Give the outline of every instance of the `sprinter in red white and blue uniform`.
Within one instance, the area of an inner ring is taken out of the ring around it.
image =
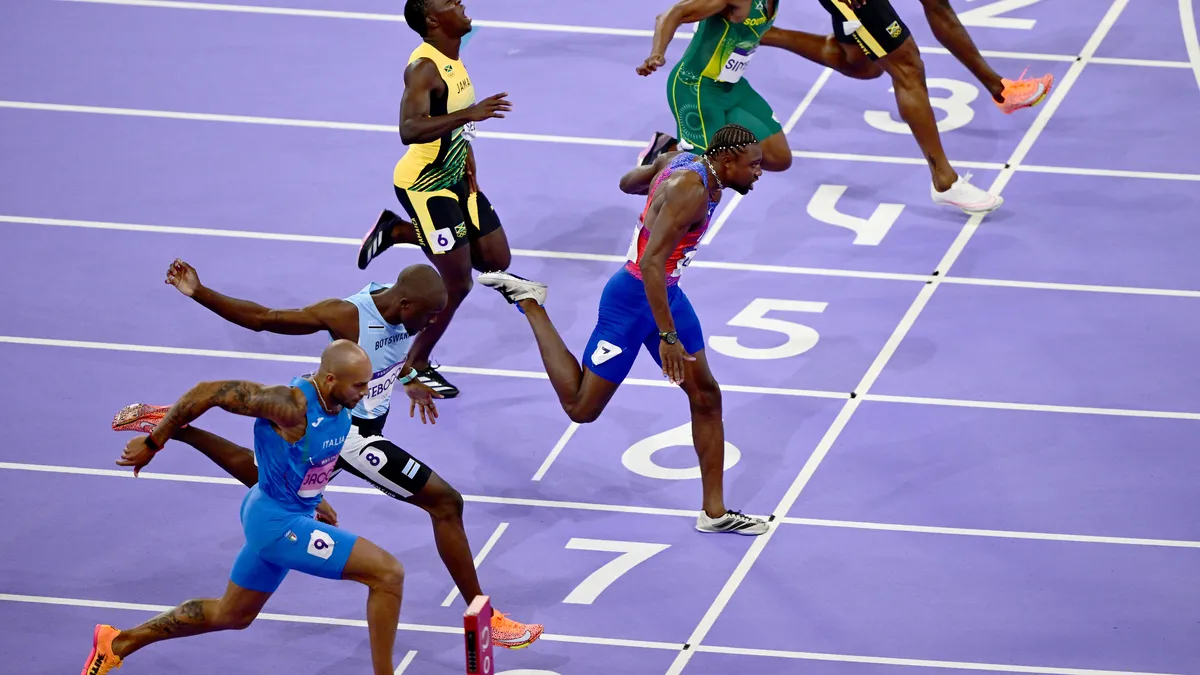
[[[635,167],[620,180],[623,192],[648,195],[646,205],[635,230],[626,264],[611,277],[600,298],[597,324],[589,340],[582,365],[566,347],[544,309],[547,285],[504,272],[489,272],[479,276],[479,282],[499,291],[524,314],[533,329],[548,376],[567,415],[576,423],[587,423],[597,419],[630,370],[641,347],[645,347],[672,383],[679,385],[689,397],[694,442],[702,476],[703,504],[695,526],[699,531],[760,535],[769,529],[765,521],[726,509],[723,496],[724,433],[720,390],[706,360],[702,327],[678,281],[696,251],[726,186],[746,195],[761,174],[762,150],[756,137],[744,127],[730,124],[718,129],[704,155],[673,153],[660,155],[652,165]]]

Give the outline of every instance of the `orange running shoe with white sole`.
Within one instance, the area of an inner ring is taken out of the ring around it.
[[[524,624],[511,619],[499,611],[493,611],[493,615],[491,620],[492,638],[495,644],[508,649],[521,649],[530,645],[542,635],[544,628],[541,624]]]
[[[121,632],[110,625],[96,625],[93,637],[93,648],[82,670],[80,675],[104,675],[114,669],[120,669],[123,660],[112,652],[112,642]]]
[[[134,431],[149,434],[159,425],[171,407],[139,403],[135,403],[122,408],[113,418],[112,427],[114,431]]]
[[[1041,77],[1024,79],[1027,68],[1016,81],[1002,77],[1004,102],[994,102],[999,109],[1006,114],[1011,114],[1018,110],[1038,105],[1050,92],[1055,78],[1052,74],[1047,74]]]

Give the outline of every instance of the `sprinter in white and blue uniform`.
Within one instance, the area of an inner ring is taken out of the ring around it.
[[[433,423],[437,415],[434,391],[420,382],[414,369],[406,363],[410,343],[445,307],[446,291],[438,273],[430,265],[413,265],[402,270],[394,284],[371,283],[347,298],[324,300],[301,309],[273,309],[245,300],[230,298],[201,284],[195,269],[178,259],[168,269],[166,280],[184,294],[224,318],[247,329],[293,335],[327,332],[332,339],[355,341],[370,359],[371,373],[365,396],[353,408],[345,443],[331,478],[344,470],[362,478],[384,493],[424,509],[431,517],[437,549],[447,569],[467,604],[482,593],[462,518],[463,497],[430,467],[382,434],[395,391],[402,386],[410,401],[410,417],[419,409],[422,422]],[[173,438],[196,448],[248,487],[259,481],[254,452],[204,430],[187,427],[174,432]],[[492,639],[503,647],[518,648],[528,646],[542,634],[542,625],[518,623],[499,612],[493,612]],[[150,430],[165,413],[166,407],[135,403],[119,412],[112,425],[115,430]],[[336,515],[326,503],[320,502],[316,517],[336,524]]]
[[[416,373],[412,368],[405,369],[410,344],[414,336],[407,329],[402,318],[398,324],[388,323],[377,304],[377,298],[395,286],[372,282],[359,292],[344,300],[357,309],[357,341],[370,358],[373,372],[366,397],[353,410],[353,424],[338,466],[339,471],[344,469],[370,482],[378,489],[395,498],[408,499],[428,485],[432,469],[383,436],[383,427],[390,411],[392,395],[397,385],[404,386],[412,383],[419,395],[432,396],[420,382],[413,383]],[[437,413],[429,397],[421,411],[423,419],[432,420]]]
[[[397,559],[367,539],[313,518],[350,428],[350,411],[365,395],[372,370],[364,350],[351,341],[338,340],[325,347],[318,370],[310,376],[293,378],[288,386],[270,386],[239,380],[200,382],[174,404],[149,434],[131,439],[117,464],[140,470],[180,430],[214,407],[256,419],[254,430],[259,479],[244,498],[240,513],[245,542],[233,565],[225,591],[220,598],[191,599],[135,627],[121,630],[105,623],[94,627],[92,649],[82,670],[85,675],[105,675],[138,650],[164,640],[249,627],[291,569],[327,579],[358,581],[368,587],[367,618],[373,675],[393,675],[395,632],[403,595],[404,570]]]

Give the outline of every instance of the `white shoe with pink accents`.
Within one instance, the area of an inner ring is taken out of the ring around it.
[[[971,174],[959,175],[958,180],[947,190],[943,192],[937,191],[935,187],[931,184],[931,195],[935,204],[954,206],[969,214],[980,214],[989,213],[999,208],[1004,202],[1002,197],[987,192],[970,183]]]

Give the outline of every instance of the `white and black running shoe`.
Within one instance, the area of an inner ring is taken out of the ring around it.
[[[438,366],[431,364],[427,368],[417,371],[417,380],[429,387],[446,399],[453,398],[459,394],[459,389],[450,383],[437,371]]]
[[[702,510],[696,522],[696,529],[702,532],[711,533],[732,533],[750,536],[756,536],[768,532],[769,526],[766,520],[747,516],[738,511],[731,510],[719,518],[711,518]]]
[[[511,305],[523,300],[533,300],[539,305],[544,305],[547,296],[548,288],[545,284],[529,280],[507,272],[485,272],[478,277],[478,282],[501,293]]]

